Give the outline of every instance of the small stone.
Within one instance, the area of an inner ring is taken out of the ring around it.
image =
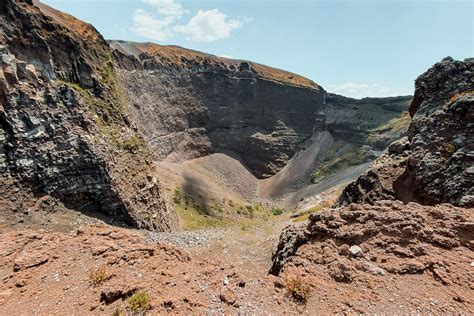
[[[96,247],[95,247],[91,249],[91,252],[94,256],[102,254],[106,252],[110,247],[105,245],[101,245]]]
[[[237,303],[237,299],[235,294],[232,290],[228,289],[225,290],[221,292],[219,297],[221,301],[234,306],[238,307],[240,305]]]
[[[24,251],[14,260],[14,271],[17,271],[37,266],[46,263],[48,260],[48,256],[44,254],[37,252],[33,252],[29,253]]]
[[[379,275],[381,276],[385,275],[385,270],[372,263],[368,262],[361,262],[356,264],[356,268],[359,270],[364,271],[373,275]]]
[[[391,154],[400,154],[404,151],[409,149],[410,142],[407,136],[404,137],[391,143],[388,147],[388,152]]]
[[[356,257],[360,257],[364,255],[363,251],[362,250],[359,246],[355,245],[354,245],[349,248],[349,252],[352,256]]]

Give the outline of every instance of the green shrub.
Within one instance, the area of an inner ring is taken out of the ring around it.
[[[182,197],[182,193],[180,188],[178,186],[174,191],[174,193],[173,200],[175,204],[181,204]]]
[[[128,309],[133,312],[144,312],[150,309],[151,307],[148,294],[144,291],[140,291],[136,292],[127,299]]]
[[[449,143],[444,145],[444,151],[447,157],[451,157],[457,149],[457,146],[455,144]]]
[[[113,316],[124,316],[126,315],[124,311],[121,306],[116,306],[116,307],[113,312],[112,315]]]
[[[280,208],[276,207],[273,207],[271,211],[272,211],[272,213],[274,216],[278,216],[282,214],[283,214],[284,210]]]
[[[247,212],[247,216],[248,215],[252,218],[254,216],[255,210],[252,205],[246,205]]]

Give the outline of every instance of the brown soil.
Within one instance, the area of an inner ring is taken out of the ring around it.
[[[423,206],[413,203],[405,205],[401,202],[381,201],[372,206],[367,204],[362,205],[352,204],[348,207],[323,211],[310,216],[310,223],[304,230],[300,230],[296,253],[281,262],[282,269],[279,274],[283,278],[288,275],[302,275],[318,294],[312,299],[324,306],[324,301],[330,301],[334,303],[326,312],[374,313],[403,314],[420,313],[451,314],[455,313],[470,314],[474,313],[474,246],[474,226],[473,209],[458,208],[448,204],[433,206]],[[281,245],[288,249],[288,242],[280,244],[280,255],[283,251]]]
[[[111,314],[118,308],[127,309],[127,298],[139,290],[145,291],[150,297],[151,314],[173,313],[180,314],[189,313],[198,314],[227,312],[264,313],[268,312],[268,308],[273,311],[280,310],[278,301],[285,302],[283,290],[275,287],[272,281],[278,279],[268,275],[258,280],[246,279],[237,272],[235,266],[211,257],[206,260],[198,260],[190,257],[188,253],[169,244],[147,244],[141,234],[129,230],[104,226],[87,226],[69,234],[40,231],[9,232],[3,235],[0,245],[0,254],[4,259],[0,268],[1,283],[0,288],[0,309],[4,315],[30,314],[42,315],[59,314],[65,315],[82,314]],[[93,275],[99,271],[100,278]],[[292,310],[297,306],[292,306],[288,311]],[[288,301],[288,306],[295,304]]]
[[[285,218],[243,231],[237,229],[219,232],[222,236],[207,245],[190,246],[185,250],[165,242],[154,242],[142,232],[104,225],[85,225],[68,234],[43,230],[3,232],[0,244],[0,254],[3,258],[0,268],[0,310],[4,315],[97,314],[111,314],[118,309],[126,311],[128,307],[127,299],[135,292],[144,291],[148,294],[151,307],[148,314],[206,314],[229,313],[261,314],[396,313],[473,313],[473,292],[472,210],[449,206],[423,207],[413,203],[404,208],[401,203],[384,202],[376,206],[354,205],[338,211],[327,210],[312,216],[306,235],[307,241],[286,263],[278,276],[268,275],[271,248],[276,244],[276,236],[285,222]],[[354,256],[349,253],[348,245],[359,245],[364,255]],[[423,240],[423,234],[431,237]]]

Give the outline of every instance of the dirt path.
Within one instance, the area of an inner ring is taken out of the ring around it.
[[[248,278],[256,278],[263,277],[267,274],[271,264],[271,257],[273,250],[277,243],[280,233],[284,227],[291,224],[289,213],[266,221],[259,220],[255,225],[248,227],[215,228],[196,231],[185,231],[169,233],[161,233],[143,232],[149,242],[167,242],[184,248],[190,253],[192,257],[199,260],[220,261],[233,266],[242,275]]]
[[[229,230],[223,235],[221,239],[214,240],[206,250],[194,248],[190,250],[191,254],[198,259],[204,259],[213,260],[214,258],[234,266],[239,273],[247,278],[255,278],[264,277],[268,272],[271,265],[271,257],[273,250],[277,243],[281,229],[290,223],[286,220],[277,220],[264,223],[247,230],[237,229]]]

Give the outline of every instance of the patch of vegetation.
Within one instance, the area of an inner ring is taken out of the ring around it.
[[[355,109],[354,118],[356,122],[362,129],[369,130],[380,128],[382,124],[383,126],[386,122],[398,117],[400,112],[406,110],[410,101],[404,98],[397,99],[387,100],[381,103],[375,100],[370,98],[365,100],[365,102],[360,103]]]
[[[176,187],[173,193],[173,200],[181,225],[184,230],[196,230],[209,228],[226,227],[233,226],[242,228],[242,230],[246,230],[260,219],[268,219],[271,215],[270,211],[264,208],[262,204],[258,203],[254,204],[246,204],[240,205],[231,200],[223,199],[221,204],[217,201],[213,200],[206,204],[197,202],[193,197],[185,195],[180,187]]]
[[[180,188],[178,186],[174,191],[173,200],[175,204],[181,204],[182,200],[182,193]]]
[[[271,211],[274,216],[278,216],[284,213],[285,210],[281,208],[277,207],[273,207],[271,210]]]
[[[117,149],[130,153],[135,154],[139,151],[151,155],[147,150],[146,144],[142,137],[135,132],[131,131],[125,108],[126,102],[126,98],[120,86],[115,70],[111,56],[108,55],[99,71],[100,81],[103,86],[102,91],[98,94],[84,88],[78,84],[67,82],[66,84],[77,92],[82,98],[85,104],[97,115],[95,120],[102,136],[113,146]]]
[[[107,272],[105,266],[102,266],[92,271],[89,276],[89,283],[94,286],[97,286],[109,279],[110,277]]]
[[[395,133],[400,131],[403,130],[407,130],[409,125],[411,121],[410,115],[409,115],[408,111],[403,111],[399,116],[394,118],[383,124],[378,126],[370,131],[372,133],[369,137],[369,141],[374,140],[380,133],[387,132]]]
[[[320,204],[319,204],[303,212],[297,217],[294,220],[293,218],[293,222],[301,222],[305,221],[309,219],[310,214],[321,211],[322,210],[327,207],[331,206],[331,203],[327,202],[325,202]]]
[[[242,231],[248,231],[253,227],[252,223],[246,222],[242,222],[240,225],[241,232]]]
[[[218,216],[204,214],[203,206],[186,205],[182,204],[176,204],[175,208],[178,215],[181,223],[181,227],[185,230],[197,230],[209,228],[227,227],[232,225],[232,220],[227,219],[220,215]],[[205,207],[206,211],[209,212],[209,208]]]
[[[140,150],[146,146],[145,142],[142,137],[141,137],[136,133],[133,134],[133,135],[128,138],[125,138],[121,140],[120,138],[116,139],[116,146],[117,146],[122,149],[132,153],[135,153]]]
[[[288,293],[294,300],[298,302],[305,303],[307,300],[311,291],[311,289],[310,285],[305,282],[300,276],[294,275],[296,276],[291,276],[286,279],[286,289]]]
[[[149,296],[145,291],[137,291],[127,299],[127,306],[129,310],[135,313],[141,313],[145,312],[151,308]]]
[[[369,160],[368,154],[369,154],[365,148],[355,148],[351,147],[337,157],[335,157],[336,154],[331,155],[331,152],[328,154],[326,159],[317,170],[313,175],[312,179],[313,183],[317,183],[329,176],[333,175],[350,167],[359,165]]]
[[[134,131],[130,136],[123,132],[124,127],[128,127],[129,124],[124,113],[123,107],[120,102],[114,98],[110,98],[94,96],[91,92],[74,83],[66,83],[72,88],[81,95],[84,101],[91,109],[97,115],[96,122],[102,135],[105,136],[107,141],[117,149],[124,150],[133,153],[146,147],[144,140]]]
[[[126,314],[124,310],[121,306],[116,306],[112,314],[112,316],[125,316]]]

